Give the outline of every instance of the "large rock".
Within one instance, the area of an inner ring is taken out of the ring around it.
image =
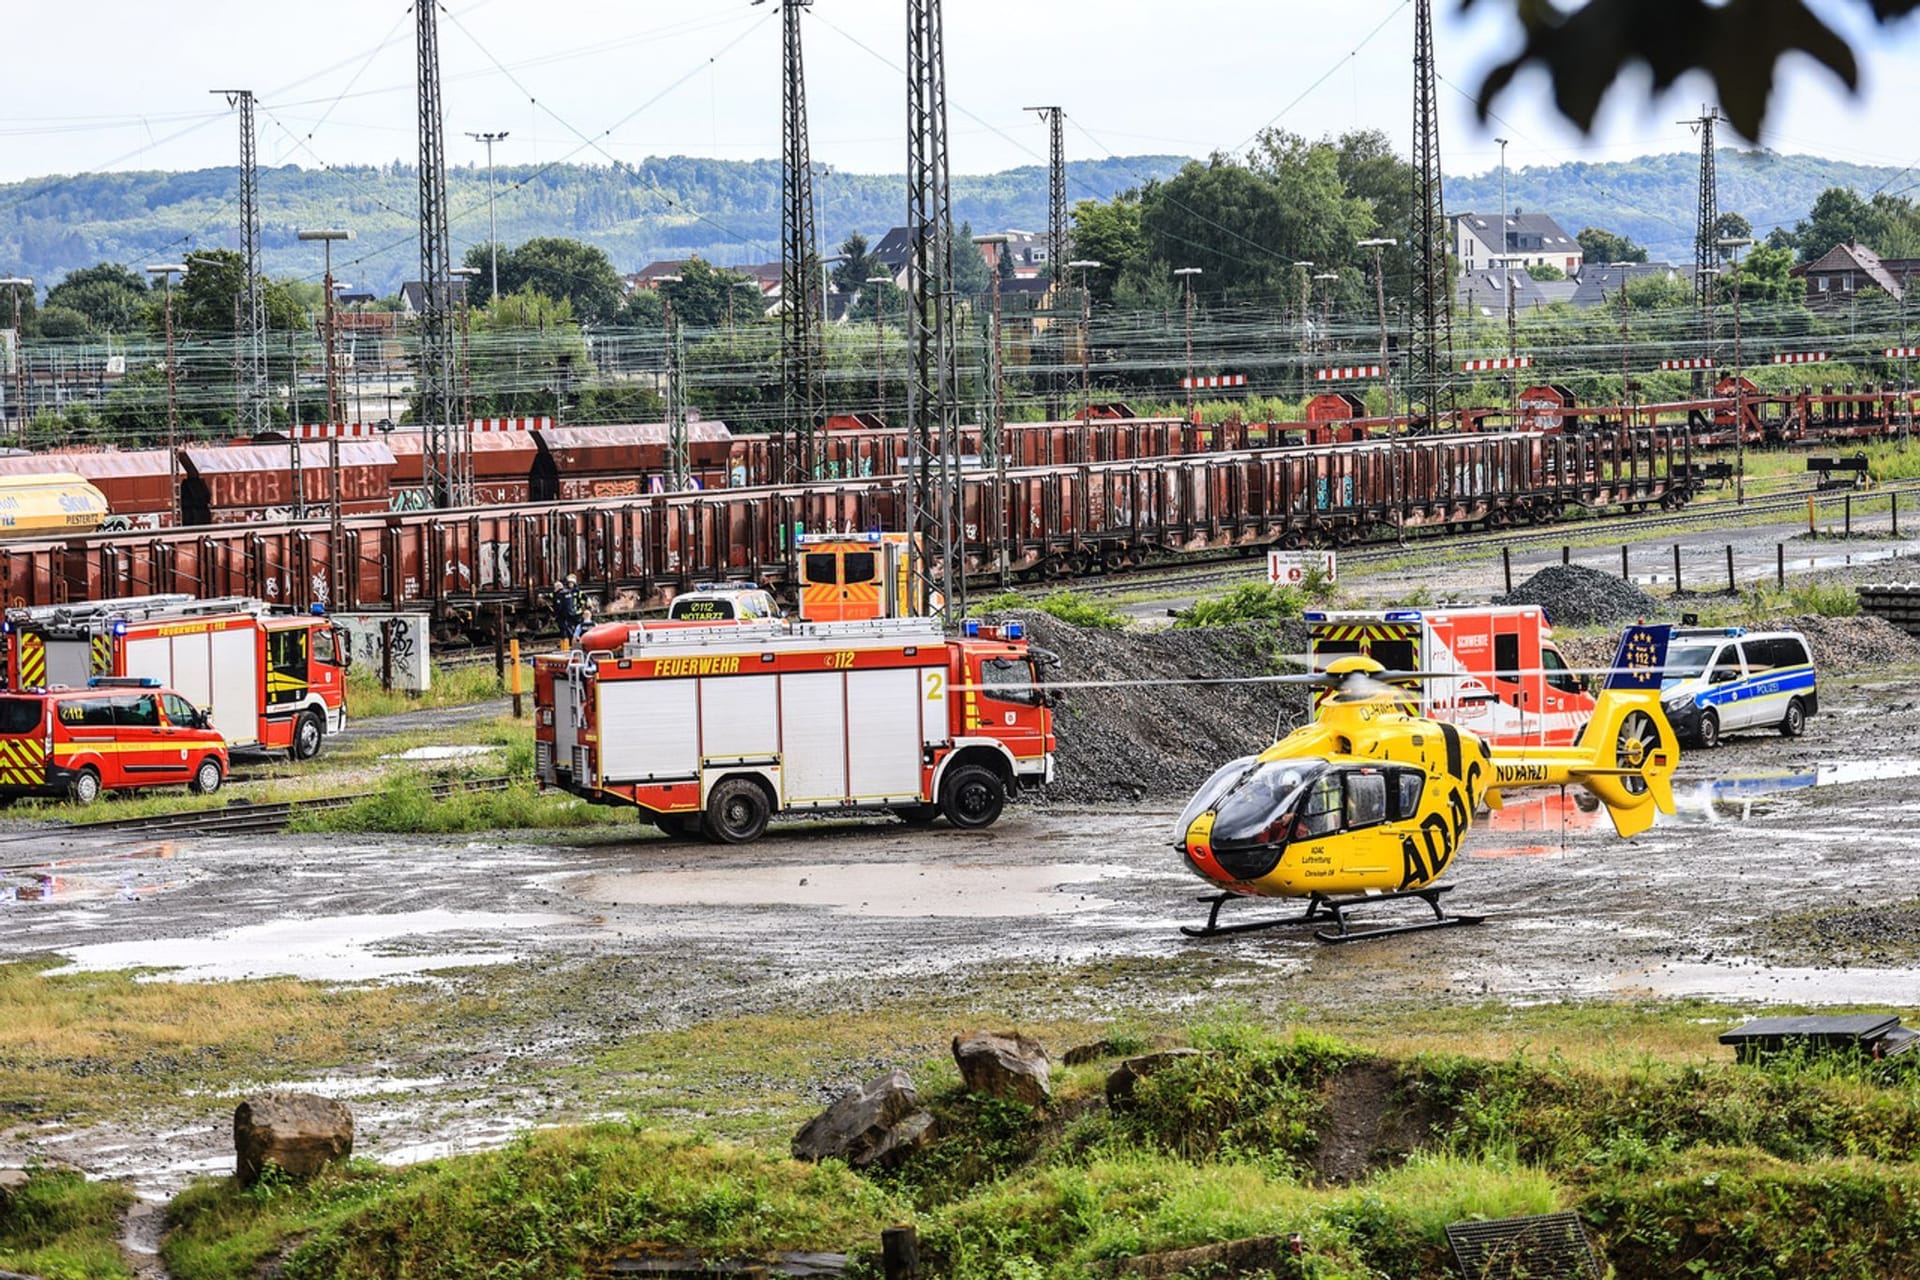
[[[294,1177],[310,1177],[330,1163],[347,1160],[353,1150],[354,1122],[349,1108],[337,1101],[305,1093],[274,1092],[252,1096],[239,1104],[234,1113],[234,1135],[236,1151],[236,1175],[243,1185],[252,1185],[270,1162]]]
[[[968,1091],[1034,1106],[1044,1105],[1050,1097],[1050,1059],[1041,1045],[1017,1032],[996,1033],[977,1031],[953,1039],[952,1051]]]
[[[903,1070],[896,1068],[842,1095],[831,1107],[802,1127],[790,1145],[794,1158],[814,1162],[830,1158],[840,1159],[855,1168],[892,1165],[931,1138],[934,1123],[932,1115],[921,1108],[910,1076]]]
[[[1109,1106],[1117,1111],[1132,1105],[1136,1085],[1142,1079],[1173,1064],[1204,1055],[1202,1051],[1191,1048],[1176,1048],[1126,1059],[1110,1073],[1106,1081],[1105,1090]]]

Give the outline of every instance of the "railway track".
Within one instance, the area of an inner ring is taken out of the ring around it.
[[[72,833],[107,833],[117,831],[136,831],[144,836],[269,834],[284,831],[296,812],[341,810],[379,793],[365,792],[287,802],[260,804],[230,801],[226,807],[158,817],[127,818],[68,823],[65,830]],[[436,801],[466,791],[500,791],[506,789],[514,779],[502,777],[457,780],[434,785],[430,790]],[[48,833],[44,829],[7,838],[9,843],[45,839]],[[0,864],[0,870],[21,870],[46,864],[39,861]]]
[[[1343,563],[1357,565],[1379,564],[1405,555],[1445,549],[1448,553],[1533,545],[1615,531],[1640,534],[1661,529],[1692,526],[1718,515],[1743,516],[1804,512],[1809,496],[1819,506],[1843,504],[1847,497],[1920,496],[1920,481],[1890,484],[1870,491],[1819,494],[1800,491],[1751,499],[1741,507],[1729,504],[1626,515],[1609,515],[1470,534],[1416,533],[1402,541],[1375,542],[1339,551]],[[1252,552],[1235,550],[1195,556],[1177,565],[1105,572],[1090,579],[1061,579],[1025,587],[1026,594],[1040,594],[1065,587],[1096,598],[1108,598],[1153,589],[1210,586],[1239,575],[1235,568],[1246,565]],[[1915,512],[1916,527],[1920,527],[1920,512]]]

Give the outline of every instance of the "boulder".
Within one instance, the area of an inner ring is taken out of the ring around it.
[[[1138,1081],[1173,1064],[1204,1055],[1201,1050],[1190,1048],[1175,1048],[1126,1059],[1110,1073],[1106,1082],[1105,1090],[1109,1106],[1117,1110],[1131,1105]]]
[[[977,1031],[953,1039],[952,1051],[968,1091],[1034,1106],[1044,1105],[1050,1098],[1050,1060],[1043,1046],[1017,1032],[996,1033]]]
[[[807,1123],[795,1136],[790,1147],[794,1158],[813,1162],[836,1157],[854,1168],[883,1167],[896,1163],[931,1138],[934,1121],[932,1115],[921,1108],[911,1077],[897,1067],[842,1095],[824,1112]]]
[[[273,1092],[253,1096],[240,1103],[234,1114],[234,1136],[236,1151],[236,1177],[245,1185],[253,1185],[269,1162],[296,1177],[309,1177],[331,1163],[345,1161],[352,1153],[355,1126],[350,1110],[340,1102],[310,1094],[289,1092]]]

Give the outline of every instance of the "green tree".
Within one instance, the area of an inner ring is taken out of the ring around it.
[[[763,314],[764,298],[755,279],[742,273],[717,268],[697,257],[688,261],[678,272],[680,279],[661,283],[658,291],[664,303],[670,301],[677,324],[690,329],[724,329],[730,320],[736,326],[757,321]]]
[[[992,274],[979,247],[974,241],[970,223],[964,221],[952,240],[954,290],[960,298],[976,298],[987,293],[992,286]]]
[[[513,294],[494,300],[472,317],[472,350],[470,361],[475,415],[480,416],[528,416],[557,413],[572,404],[576,385],[588,372],[587,349],[569,299],[550,298],[528,284]]]
[[[71,272],[47,293],[47,305],[71,308],[85,316],[91,332],[118,334],[135,332],[146,324],[152,294],[147,282],[142,276],[121,265],[104,262],[96,266]]]
[[[1716,241],[1722,239],[1750,239],[1754,235],[1751,223],[1740,213],[1733,211],[1721,212],[1715,222],[1714,231]],[[1725,256],[1728,251],[1723,250],[1721,256]]]
[[[1647,249],[1628,238],[1597,227],[1586,227],[1575,238],[1582,248],[1585,263],[1599,265],[1623,262],[1646,262],[1648,258]]]
[[[846,314],[847,321],[854,324],[871,322],[877,318],[885,325],[896,328],[905,325],[910,297],[907,292],[889,281],[863,284]]]
[[[244,317],[239,316],[246,277],[244,258],[239,253],[227,250],[210,250],[191,255],[188,273],[175,289],[174,306],[176,328],[205,335],[229,336],[244,330]],[[269,279],[261,279],[268,328],[274,330],[303,329],[307,324],[307,315],[285,284]],[[149,328],[157,331],[162,319],[156,310],[150,310],[148,317]]]
[[[1791,252],[1756,243],[1745,252],[1738,265],[1739,285],[1742,304],[1804,301],[1806,286],[1802,281],[1791,277],[1789,273],[1794,264]],[[1731,290],[1723,284],[1722,292],[1730,298]]]
[[[1341,135],[1334,144],[1337,175],[1349,195],[1366,202],[1373,214],[1372,236],[1389,237],[1405,241],[1410,233],[1416,176],[1411,164],[1396,153],[1388,136],[1380,130],[1355,130]]]
[[[69,339],[87,336],[94,331],[90,322],[85,314],[71,307],[54,304],[49,304],[41,309],[38,316],[38,332],[40,337],[47,339]]]
[[[511,296],[529,286],[549,298],[569,300],[575,318],[584,323],[610,323],[621,310],[624,290],[621,278],[604,250],[573,239],[561,237],[536,237],[498,254],[500,291]],[[475,244],[465,254],[464,265],[480,270],[470,283],[473,301],[483,306],[491,301],[491,252],[488,244]]]
[[[131,444],[164,443],[167,437],[168,422],[167,379],[164,364],[154,363],[133,371],[118,381],[108,393],[101,408],[101,420],[108,432],[119,442]]]
[[[887,274],[885,268],[870,251],[868,239],[860,232],[853,232],[840,244],[839,251],[842,261],[833,268],[832,279],[834,287],[843,294],[853,294],[859,292],[869,278],[878,274]]]
[[[638,382],[627,381],[589,387],[581,392],[573,420],[582,423],[642,423],[660,421],[664,415],[665,405],[661,395],[651,386]]]
[[[1831,187],[1821,193],[1806,218],[1796,222],[1793,232],[1794,244],[1801,260],[1811,262],[1841,243],[1870,243],[1878,224],[1868,204],[1849,188]]]
[[[1095,293],[1105,299],[1121,277],[1146,274],[1150,267],[1151,254],[1143,224],[1143,206],[1136,200],[1124,195],[1107,204],[1081,200],[1072,211],[1072,250],[1078,257],[1105,263],[1110,269],[1094,280]]]
[[[1564,269],[1549,263],[1530,264],[1526,268],[1527,274],[1536,281],[1555,281],[1567,279]]]

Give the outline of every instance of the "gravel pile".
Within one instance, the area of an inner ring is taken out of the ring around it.
[[[1837,675],[1871,674],[1888,667],[1920,665],[1920,639],[1909,635],[1880,618],[1869,615],[1842,617],[1802,615],[1774,619],[1746,626],[1748,631],[1773,630],[1796,631],[1806,636],[1818,673]],[[1617,647],[1617,636],[1556,637],[1555,642],[1571,666],[1582,669],[1598,669],[1611,662]],[[1650,620],[1670,621],[1671,614]]]
[[[1550,566],[1539,571],[1508,595],[1494,598],[1497,604],[1542,606],[1553,624],[1579,626],[1630,621],[1658,616],[1665,608],[1662,603],[1616,575],[1576,564]]]
[[[1149,797],[1181,803],[1223,763],[1272,745],[1278,715],[1285,730],[1303,722],[1310,694],[1293,686],[1242,684],[1168,684],[1061,690],[1054,710],[1057,741],[1057,783],[1045,794],[1054,803],[1132,802]],[[1303,623],[1275,631],[1250,628],[1081,629],[1039,612],[1019,611],[1004,616],[1024,623],[1031,641],[1061,658],[1043,674],[1050,681],[1163,681],[1276,674],[1275,655],[1305,653],[1307,630]]]

